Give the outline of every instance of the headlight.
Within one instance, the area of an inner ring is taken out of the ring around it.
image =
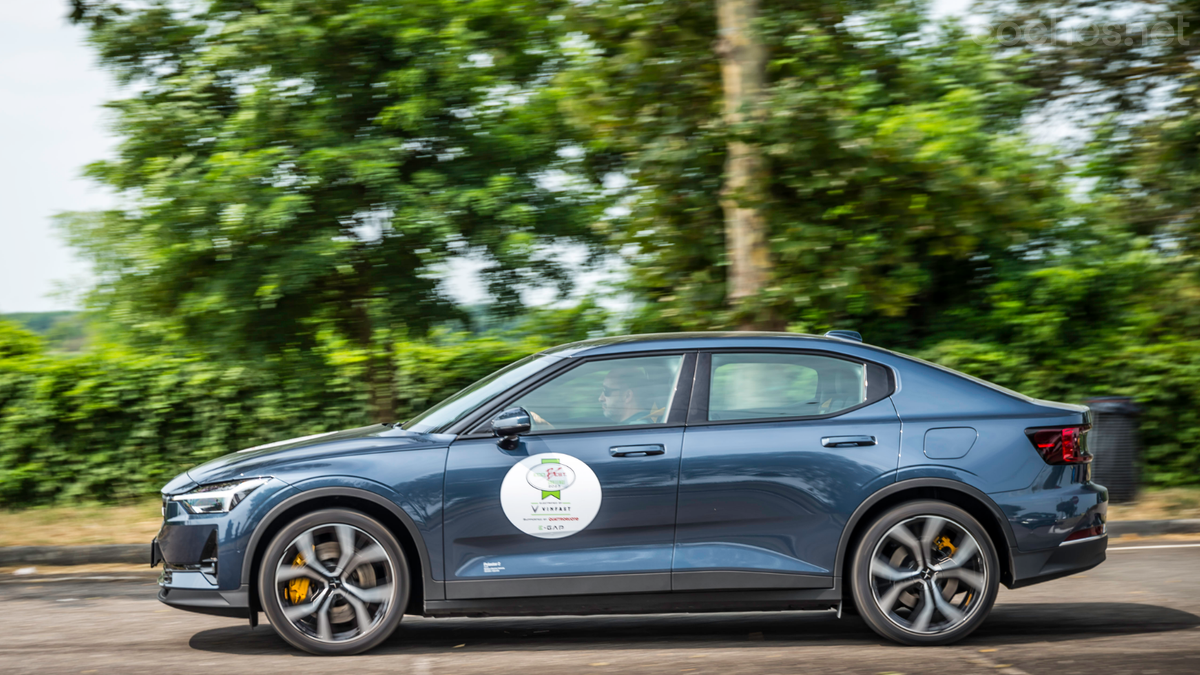
[[[187,493],[171,497],[172,501],[180,502],[187,511],[192,514],[227,513],[239,503],[251,492],[268,481],[271,477],[252,478],[213,484],[203,485]]]

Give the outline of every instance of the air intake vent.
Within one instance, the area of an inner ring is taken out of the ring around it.
[[[824,336],[845,339],[859,342],[863,342],[861,334],[855,331],[845,330],[833,330],[825,333]]]

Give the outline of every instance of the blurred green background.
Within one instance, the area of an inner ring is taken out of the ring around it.
[[[1200,35],[1200,4],[1036,1],[978,4],[966,20],[935,20],[923,2],[524,0],[212,0],[127,2],[75,0],[64,6],[122,89],[110,106],[117,150],[86,173],[119,196],[118,209],[60,215],[60,231],[96,272],[85,312],[0,316],[0,505],[15,507],[83,499],[117,503],[151,495],[170,477],[196,462],[267,441],[407,417],[506,363],[549,345],[608,334],[711,329],[860,330],[868,343],[917,355],[1036,397],[1077,403],[1097,395],[1128,395],[1143,406],[1144,481],[1157,486],[1200,484]],[[738,208],[756,224],[753,293],[730,292],[739,267],[731,213]],[[463,305],[447,289],[449,264],[466,259],[478,264],[487,302]],[[618,282],[581,294],[568,251],[584,252],[584,270],[616,270]],[[752,14],[738,43],[716,10],[731,3]],[[751,68],[760,84],[736,97],[728,68]],[[548,287],[559,299],[531,307],[530,292]]]

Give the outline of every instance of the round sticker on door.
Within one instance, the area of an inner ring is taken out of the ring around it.
[[[560,538],[569,536],[586,528],[598,513],[602,499],[602,490],[598,479],[588,465],[575,457],[558,453],[545,453],[529,457],[514,465],[505,476],[501,487],[500,500],[505,516],[522,532],[541,538]]]

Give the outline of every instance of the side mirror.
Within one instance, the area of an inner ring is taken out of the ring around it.
[[[518,407],[505,410],[490,422],[495,435],[502,439],[497,443],[502,449],[511,450],[516,448],[520,434],[528,433],[531,429],[531,419],[529,414],[525,409]]]

